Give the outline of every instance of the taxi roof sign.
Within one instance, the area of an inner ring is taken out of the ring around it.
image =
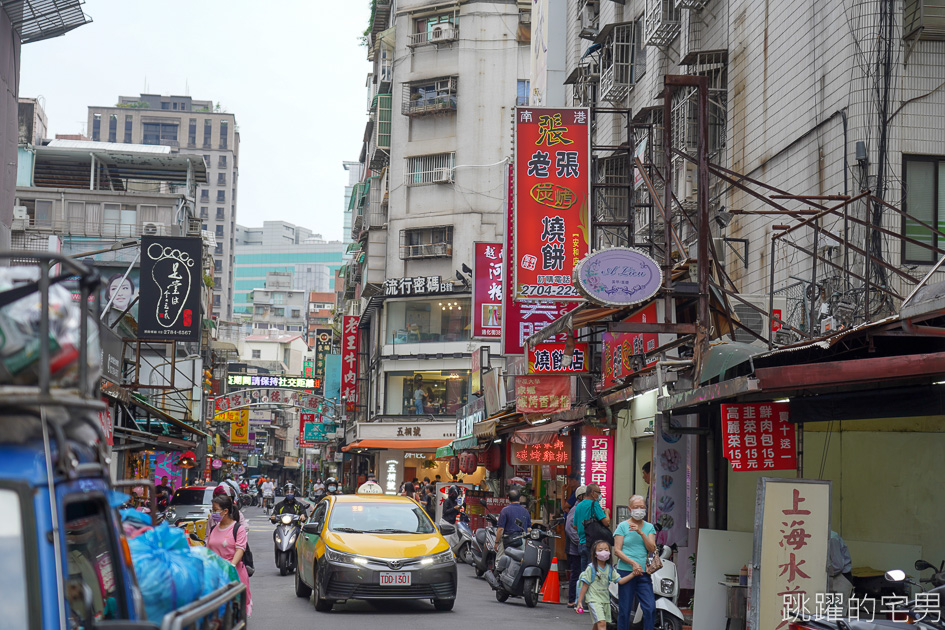
[[[376,495],[378,494],[383,495],[384,491],[380,485],[373,481],[367,481],[360,486],[357,490],[357,494],[372,494]]]

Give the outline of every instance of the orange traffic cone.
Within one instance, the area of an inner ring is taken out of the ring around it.
[[[557,557],[552,559],[552,564],[541,591],[541,601],[547,603],[561,603],[560,598],[560,588],[557,563]]]

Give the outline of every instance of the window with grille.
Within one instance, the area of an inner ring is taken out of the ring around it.
[[[92,141],[100,141],[101,129],[101,114],[93,114],[92,135]]]
[[[425,228],[400,230],[400,259],[408,259],[444,257],[452,256],[453,232],[453,226],[440,226]]]
[[[192,118],[189,119],[188,138],[188,147],[196,147],[197,129],[197,119]]]
[[[218,190],[217,193],[216,197],[216,201],[219,203],[225,203],[226,197],[226,192],[222,190]]]
[[[124,128],[124,143],[132,143],[133,115],[125,115]]]
[[[443,77],[403,85],[403,97],[402,114],[409,116],[417,116],[455,111],[457,107],[457,77]]]
[[[525,79],[523,80],[518,80],[517,86],[516,106],[529,106],[530,80]]]
[[[416,46],[453,41],[458,37],[458,16],[452,13],[414,18],[414,32],[408,35],[408,46]]]
[[[453,179],[453,173],[455,153],[443,153],[430,155],[410,157],[406,159],[406,179],[405,183],[409,186],[420,186],[425,185],[451,183]]]
[[[209,119],[205,119],[204,123],[203,136],[203,148],[211,148],[212,126],[212,121]],[[207,155],[207,161],[209,164],[209,159]]]
[[[228,121],[220,121],[220,143],[219,148],[223,150],[228,148]]]
[[[117,142],[117,134],[118,116],[114,114],[109,116],[109,121],[108,142]]]

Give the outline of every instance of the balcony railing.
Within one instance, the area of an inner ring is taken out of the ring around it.
[[[459,36],[459,29],[457,25],[449,23],[442,23],[420,32],[408,35],[407,47],[413,47],[431,44],[438,44],[449,43],[457,40]]]
[[[455,94],[438,95],[422,97],[418,97],[415,93],[404,99],[402,110],[403,114],[409,116],[419,116],[445,112],[456,111],[457,107],[457,99]]]

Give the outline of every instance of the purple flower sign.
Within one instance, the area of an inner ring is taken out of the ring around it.
[[[662,272],[657,262],[640,250],[619,247],[601,250],[591,253],[578,263],[573,272],[574,285],[589,301],[608,306],[621,307],[643,302],[656,294],[662,283]]]

